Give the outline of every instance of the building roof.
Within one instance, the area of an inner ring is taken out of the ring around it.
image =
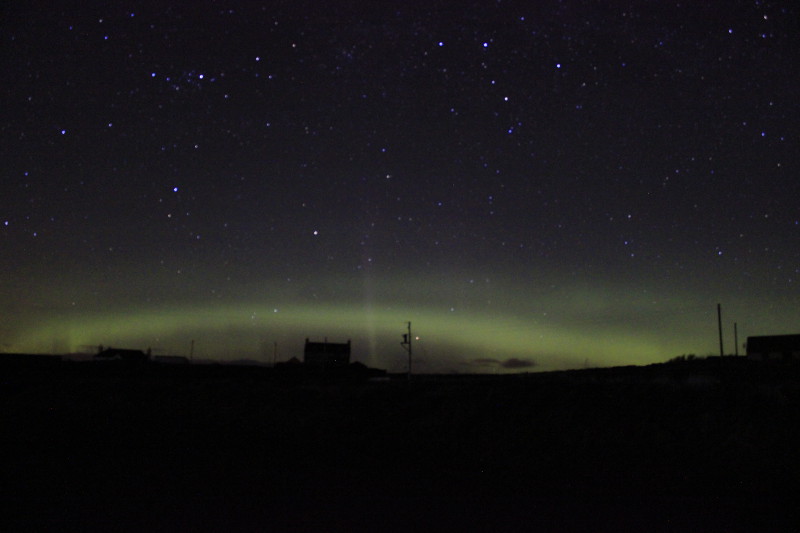
[[[748,353],[759,352],[779,352],[788,349],[800,350],[800,334],[792,334],[790,335],[758,336],[752,336],[747,338],[747,349]]]

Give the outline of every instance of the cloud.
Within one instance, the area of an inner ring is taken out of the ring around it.
[[[503,360],[488,358],[479,358],[473,359],[469,362],[472,366],[487,367],[497,367],[505,369],[516,369],[531,368],[536,366],[536,362],[529,359],[512,358],[514,357]]]
[[[516,358],[509,358],[499,364],[504,368],[509,369],[513,369],[530,368],[536,366],[535,361]]]

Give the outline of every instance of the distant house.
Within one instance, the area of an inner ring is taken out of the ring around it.
[[[754,360],[764,361],[771,360],[800,360],[800,334],[792,335],[758,336],[748,337],[746,347],[747,357]]]
[[[312,342],[307,338],[305,342],[304,355],[304,363],[306,367],[320,370],[324,370],[347,367],[350,363],[351,343],[349,339],[347,343],[329,343],[327,339],[323,342]]]
[[[113,361],[136,362],[146,362],[150,360],[150,349],[146,353],[140,350],[125,349],[111,348],[101,349],[94,357],[94,361]]]

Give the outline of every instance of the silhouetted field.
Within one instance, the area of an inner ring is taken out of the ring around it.
[[[3,478],[3,531],[345,531],[574,530],[601,531],[767,531],[788,528],[795,516],[800,447],[795,437],[800,406],[800,381],[797,367],[754,365],[746,361],[709,360],[667,365],[510,376],[428,376],[377,382],[278,375],[266,368],[132,365],[6,360],[0,355],[2,375]]]

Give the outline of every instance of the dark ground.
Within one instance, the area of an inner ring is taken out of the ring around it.
[[[800,444],[795,435],[800,417],[800,370],[796,366],[755,364],[741,359],[695,361],[656,366],[494,377],[428,377],[380,382],[278,376],[262,368],[98,364],[6,358],[0,354],[3,451],[0,531],[566,531],[794,531],[800,473]]]

